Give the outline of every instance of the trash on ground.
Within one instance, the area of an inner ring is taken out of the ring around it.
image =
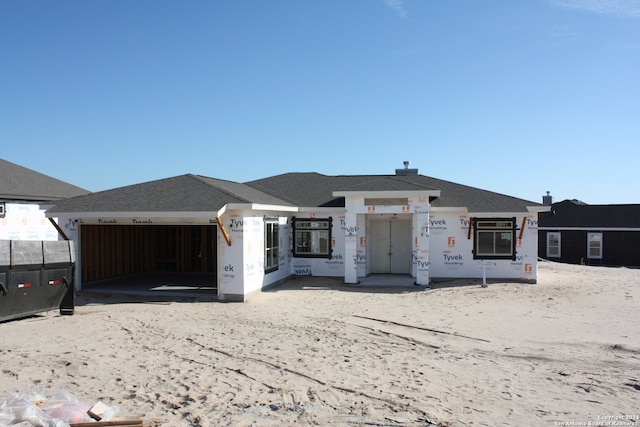
[[[120,409],[116,406],[109,406],[99,400],[94,405],[81,402],[71,393],[61,390],[50,396],[45,395],[43,386],[38,386],[26,393],[15,393],[8,396],[0,404],[0,427],[10,426],[23,427],[35,426],[40,427],[81,427],[90,426],[94,427],[103,426],[143,426],[142,420],[135,420],[117,421],[113,420]]]

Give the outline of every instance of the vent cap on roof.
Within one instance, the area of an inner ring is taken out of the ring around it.
[[[413,169],[409,168],[410,164],[410,162],[409,161],[405,161],[403,162],[404,168],[402,169],[396,169],[395,172],[396,175],[417,175],[418,173],[418,169]]]
[[[547,206],[551,206],[553,203],[553,196],[550,195],[550,190],[549,192],[548,190],[546,195],[542,197],[542,201],[543,205]]]

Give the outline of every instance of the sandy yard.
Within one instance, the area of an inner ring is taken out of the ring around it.
[[[0,324],[0,402],[8,395],[41,386],[52,392],[65,389],[84,402],[101,401],[120,408],[119,416],[143,418],[146,425],[187,426],[341,425],[534,426],[584,425],[640,425],[640,270],[567,265],[545,262],[539,264],[539,284],[490,283],[488,287],[460,282],[427,290],[416,288],[361,288],[341,285],[339,279],[304,278],[292,280],[245,303],[196,302],[189,300],[166,302],[111,296],[79,296],[75,316],[60,316],[55,312]]]

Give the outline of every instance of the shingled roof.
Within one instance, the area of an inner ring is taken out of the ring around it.
[[[344,206],[344,199],[333,197],[333,191],[403,191],[426,190],[441,190],[440,197],[431,201],[432,207],[465,207],[471,212],[526,212],[529,206],[542,206],[537,203],[476,188],[417,174],[413,175],[354,175],[328,176],[316,173],[288,173],[245,183],[248,185],[287,201],[296,206],[315,207]]]
[[[34,201],[52,201],[85,194],[89,193],[89,191],[43,174],[2,159],[0,159],[0,199],[11,200]]]
[[[436,190],[418,183],[395,179],[395,176],[383,175],[335,176],[329,176],[316,173],[288,173],[245,183],[247,185],[287,201],[293,205],[307,207],[344,207],[344,197],[337,198],[333,196],[333,191],[379,191]]]
[[[287,202],[240,183],[189,174],[98,192],[61,201],[47,211],[47,213],[90,212],[216,212],[225,205],[231,203],[255,203],[288,206]]]
[[[473,212],[526,212],[528,206],[535,206],[540,204],[492,192],[420,175],[347,175],[329,176],[316,173],[288,173],[241,184],[229,181],[189,174],[103,191],[59,201],[47,213],[75,212],[216,212],[228,203],[253,203],[284,206],[313,207],[344,207],[344,198],[332,196],[335,191],[429,191],[439,190],[441,195],[430,202],[435,207],[464,207]]]
[[[590,228],[594,229],[615,228],[640,228],[640,204],[594,205],[590,205],[571,200],[564,200],[564,201],[553,204],[550,212],[539,213],[539,227],[562,228]]]

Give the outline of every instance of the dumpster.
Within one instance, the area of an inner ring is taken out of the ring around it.
[[[0,240],[0,321],[4,321],[24,317],[46,311],[59,310],[61,314],[70,315],[74,313],[75,293],[73,283],[75,268],[75,254],[72,241],[38,241]]]

